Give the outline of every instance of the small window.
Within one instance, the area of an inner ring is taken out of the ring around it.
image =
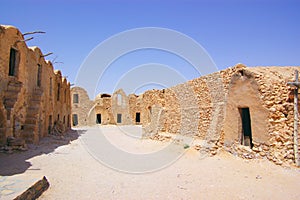
[[[60,99],[60,83],[58,83],[57,86],[57,101],[61,100]]]
[[[73,126],[77,126],[78,124],[78,115],[77,114],[73,114],[72,120],[73,122]]]
[[[73,103],[79,103],[79,95],[77,94],[73,94]]]
[[[57,117],[57,121],[61,120],[60,119],[60,115],[58,113]]]
[[[122,114],[117,114],[117,123],[122,123]]]
[[[16,76],[17,64],[17,52],[18,54],[17,50],[16,50],[13,48],[11,48],[10,51],[9,69],[9,71],[8,75],[11,76]]]
[[[117,94],[117,105],[122,105],[122,95],[121,94]]]
[[[66,103],[67,96],[67,92],[65,88],[64,93],[64,102]]]
[[[40,87],[41,85],[41,79],[42,71],[42,67],[39,63],[38,65],[37,74],[37,86]]]
[[[52,78],[50,78],[49,85],[50,85],[49,88],[49,94],[51,98],[52,95]]]

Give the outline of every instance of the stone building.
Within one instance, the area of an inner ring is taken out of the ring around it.
[[[45,136],[53,130],[63,132],[70,128],[70,116],[71,112],[70,99],[70,84],[62,75],[60,71],[54,71],[52,63],[44,59],[44,55],[38,47],[27,47],[22,34],[18,29],[12,26],[8,26],[0,25],[0,92],[0,145],[5,145],[7,141],[7,137],[11,136],[22,139],[29,143],[38,143],[40,138]]]
[[[132,94],[127,97],[123,92],[118,91],[111,95],[98,96],[88,112],[91,116],[88,124],[93,125],[100,119],[101,124],[119,124],[118,119],[122,118],[122,124],[142,124],[145,137],[157,138],[168,137],[176,137],[180,135],[191,137],[195,140],[193,144],[195,148],[213,155],[221,148],[245,158],[256,158],[265,157],[277,164],[287,163],[292,164],[294,160],[293,141],[293,88],[287,85],[287,81],[293,81],[295,69],[300,70],[300,67],[249,67],[239,64],[233,67],[177,85],[173,87],[161,90],[150,90],[139,96]],[[72,94],[76,93],[76,89],[72,90]]]
[[[97,95],[94,101],[91,101],[87,93],[83,88],[79,87],[71,87],[72,105],[72,122],[73,126],[90,126],[99,124],[100,125],[107,125],[109,124],[120,125],[141,124],[141,98],[135,95],[129,95],[128,97],[122,89],[116,91],[113,95],[107,94],[101,94]]]

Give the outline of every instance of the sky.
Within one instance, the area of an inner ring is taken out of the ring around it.
[[[87,0],[0,0],[0,24],[12,25],[18,28],[22,33],[38,30],[46,31],[46,34],[35,34],[33,40],[27,42],[27,46],[39,46],[44,54],[51,52],[54,53],[46,58],[55,62],[54,67],[62,72],[74,86],[78,85],[77,79],[90,55],[98,47],[106,41],[121,33],[147,27],[154,27],[172,30],[185,36],[198,43],[206,54],[212,60],[216,67],[210,70],[215,71],[233,66],[238,63],[242,63],[248,66],[300,66],[300,1],[282,0],[230,0],[226,1],[218,0],[112,0]],[[140,93],[147,89],[168,87],[205,74],[194,69],[191,63],[179,55],[160,49],[149,48],[127,52],[111,62],[109,66],[100,66],[103,60],[97,60],[94,64],[95,74],[98,78],[95,84],[88,90],[91,98],[98,93],[111,93],[120,87],[125,87],[125,93]],[[96,67],[105,68],[105,73],[97,74]],[[98,57],[105,58],[110,57],[105,53]],[[132,79],[133,86],[126,89]],[[121,47],[126,43],[121,42],[117,45]],[[181,41],[174,40],[174,45]],[[87,84],[91,80],[87,76]],[[147,36],[151,40],[152,34]],[[168,83],[163,80],[170,80]]]

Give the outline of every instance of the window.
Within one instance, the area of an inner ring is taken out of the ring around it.
[[[72,120],[73,122],[73,126],[77,126],[78,124],[78,115],[77,114],[73,114]]]
[[[40,87],[41,85],[41,79],[42,67],[39,63],[38,65],[37,74],[37,86]]]
[[[52,94],[52,78],[50,78],[49,86],[50,84],[49,89],[49,94],[51,98]]]
[[[58,113],[57,117],[57,121],[61,120],[60,119],[60,115]]]
[[[117,123],[122,123],[122,114],[117,114]]]
[[[16,50],[13,48],[11,48],[10,51],[9,69],[9,71],[8,75],[11,76],[16,76],[17,60],[17,52],[18,54],[17,50]]]
[[[117,105],[122,105],[122,95],[121,94],[117,94]]]
[[[79,98],[78,94],[73,94],[73,103],[79,103]]]
[[[58,83],[57,86],[57,101],[61,100],[60,99],[60,83]]]
[[[65,124],[65,115],[63,118],[63,124]]]
[[[66,96],[67,92],[65,88],[64,93],[64,100],[65,104],[66,102],[67,94]]]

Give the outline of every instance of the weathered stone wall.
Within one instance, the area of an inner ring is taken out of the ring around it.
[[[143,125],[144,136],[160,140],[164,137],[168,138],[180,135],[196,139],[193,144],[195,148],[213,155],[217,153],[218,149],[223,149],[247,159],[264,157],[278,164],[294,164],[293,137],[293,97],[292,88],[286,83],[293,80],[295,68],[300,71],[300,67],[258,67],[248,68],[242,64],[186,82],[173,87],[161,90],[150,90],[139,96],[132,94],[127,97],[123,92],[118,91],[113,94],[110,102],[100,108],[93,114],[111,112],[108,116],[113,115],[116,121],[116,113],[122,113],[122,117],[128,116],[127,121],[120,124],[135,124],[136,113],[140,113],[141,124]],[[251,133],[251,137],[245,136],[242,119],[242,109],[249,110],[249,121]],[[118,102],[117,96],[120,92],[122,101]],[[100,102],[104,100],[100,97]]]
[[[143,121],[145,135],[159,134],[165,132],[176,134],[189,135],[197,140],[204,141],[200,145],[196,145],[198,149],[206,149],[215,155],[217,148],[223,148],[233,153],[245,158],[265,157],[277,164],[288,163],[290,164],[294,162],[293,146],[293,100],[291,87],[287,86],[287,82],[293,80],[295,68],[300,70],[300,67],[263,67],[247,68],[240,64],[234,67],[223,70],[219,72],[204,76],[165,90],[154,90],[148,91],[143,94],[143,110],[146,117]],[[252,144],[249,148],[242,145],[242,121],[240,109],[248,107],[250,111],[252,138]],[[150,109],[155,106],[155,111],[151,114]],[[171,90],[174,96],[165,92]],[[159,121],[152,122],[154,119]]]
[[[293,139],[293,101],[292,88],[286,84],[289,81],[293,81],[294,73],[295,69],[300,70],[300,67],[267,67],[263,68],[247,68],[240,70],[240,72],[233,77],[230,85],[232,93],[229,95],[229,99],[237,99],[235,94],[237,90],[237,84],[241,87],[245,87],[253,93],[256,93],[250,96],[245,95],[241,95],[240,99],[247,103],[246,106],[250,108],[251,116],[251,122],[253,134],[253,147],[251,150],[239,145],[239,138],[234,138],[235,143],[230,145],[229,150],[243,157],[250,158],[265,157],[277,164],[287,163],[291,164],[294,162]],[[237,126],[234,123],[230,127]],[[228,134],[228,138],[233,137]],[[229,108],[232,104],[228,104]]]
[[[87,93],[83,88],[77,87],[72,87],[71,90],[71,95],[72,115],[72,126],[87,126],[88,124],[88,116],[92,109],[94,104],[89,98],[88,94]],[[74,95],[78,95],[78,102],[75,102],[74,99]],[[77,115],[77,125],[76,122],[74,120],[74,115]]]
[[[36,47],[32,47],[28,48],[20,31],[14,27],[10,26],[0,26],[0,87],[1,91],[0,96],[1,100],[0,107],[0,116],[1,121],[0,126],[0,144],[5,145],[7,136],[13,136],[17,138],[22,138],[29,142],[38,143],[39,139],[44,136],[53,131],[55,119],[53,116],[60,114],[65,121],[61,123],[59,130],[63,132],[71,127],[67,119],[70,114],[70,84],[60,76],[55,76],[51,62],[45,60],[40,49]],[[64,98],[58,101],[54,99],[55,95],[49,93],[55,88],[50,86],[50,79],[52,79],[52,85],[60,84],[60,88],[63,92]],[[15,59],[11,53],[12,49],[15,53]],[[11,65],[11,61],[15,61],[15,65]],[[50,116],[52,116],[52,122],[50,122]],[[14,68],[13,72],[10,70]]]

